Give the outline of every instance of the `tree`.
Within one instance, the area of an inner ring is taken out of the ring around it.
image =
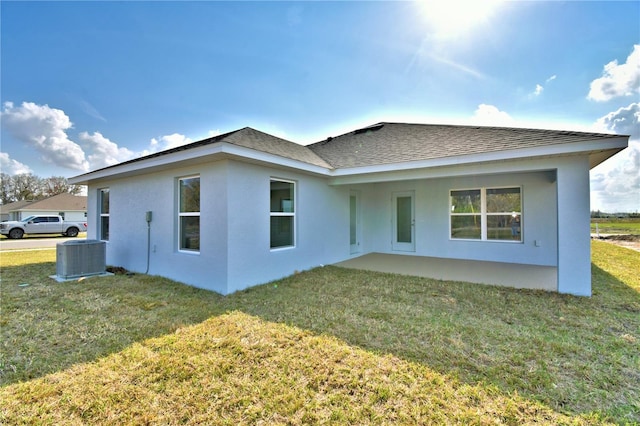
[[[43,191],[45,196],[48,197],[64,193],[69,193],[74,195],[78,195],[82,191],[82,187],[78,185],[72,185],[68,183],[67,179],[61,176],[53,176],[44,180]]]
[[[7,204],[12,202],[25,200],[34,201],[64,193],[69,193],[75,195],[82,193],[82,186],[69,184],[66,178],[59,176],[53,176],[49,178],[41,178],[32,174],[20,174],[11,176],[5,173],[0,173],[0,204]]]
[[[13,176],[13,201],[23,201],[21,200],[32,201],[44,198],[42,188],[42,179],[32,174],[19,174]]]
[[[13,186],[12,177],[5,173],[0,173],[0,203],[4,205],[13,201]]]

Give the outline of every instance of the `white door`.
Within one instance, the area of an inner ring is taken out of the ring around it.
[[[351,191],[349,199],[350,223],[350,253],[357,253],[361,251],[360,245],[361,225],[360,198],[357,191]]]
[[[392,250],[414,252],[415,250],[415,225],[414,202],[414,191],[406,191],[404,192],[396,192],[392,194],[392,246]]]

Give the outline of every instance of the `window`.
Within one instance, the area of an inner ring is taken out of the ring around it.
[[[270,247],[274,248],[291,247],[295,245],[295,182],[276,180],[271,180],[270,185],[270,224],[271,232]]]
[[[107,241],[109,240],[109,190],[110,189],[107,188],[99,190],[99,224],[98,229],[100,240]]]
[[[198,176],[179,178],[179,209],[178,213],[179,219],[179,250],[198,252],[200,251],[200,177]]]
[[[486,188],[463,190],[451,190],[450,195],[450,235],[452,239],[462,239],[496,241],[522,241],[522,208],[521,187],[513,188]]]

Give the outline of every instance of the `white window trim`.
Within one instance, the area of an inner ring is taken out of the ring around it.
[[[507,185],[505,186],[481,187],[461,188],[449,190],[449,241],[462,241],[483,242],[496,243],[519,244],[524,243],[523,226],[523,186],[516,186]],[[487,190],[496,189],[509,189],[512,188],[519,188],[520,192],[520,212],[516,213],[520,216],[520,240],[510,240],[488,239],[487,216],[499,216],[507,214],[509,212],[504,212],[488,213],[486,205],[486,196]],[[481,239],[461,238],[455,238],[451,236],[452,217],[457,216],[475,216],[480,215],[481,223]],[[473,190],[480,190],[481,199],[480,204],[481,209],[480,213],[453,213],[452,198],[451,193],[455,191],[470,191]]]
[[[269,181],[271,186],[271,182],[281,182],[293,184],[293,192],[294,196],[293,205],[293,212],[271,212],[271,208],[269,206],[269,218],[274,217],[293,217],[293,232],[292,245],[283,246],[277,247],[270,247],[270,251],[277,251],[288,250],[296,248],[297,244],[297,219],[296,217],[298,196],[297,191],[297,182],[293,180],[271,177]],[[271,197],[271,189],[269,186],[269,197]],[[269,246],[271,243],[271,237],[269,237]],[[270,232],[272,230],[269,228]]]
[[[200,211],[196,212],[180,212],[181,206],[180,207],[181,195],[181,181],[183,180],[196,178],[200,179],[200,174],[195,174],[197,175],[184,176],[177,178],[176,182],[177,184],[177,214],[177,249],[179,253],[194,255],[199,255],[202,250],[193,250],[181,248],[182,232],[182,224],[181,217],[200,217],[201,206],[199,206]],[[200,229],[199,234],[201,235]]]
[[[99,207],[98,212],[99,210],[98,227],[98,240],[108,242],[110,239],[103,239],[103,229],[102,222],[104,217],[108,218],[109,222],[110,222],[110,212],[105,213],[104,214],[102,210],[103,206],[103,196],[105,192],[109,193],[109,211],[111,202],[110,197],[110,188],[100,188],[98,191],[99,196],[98,203]]]

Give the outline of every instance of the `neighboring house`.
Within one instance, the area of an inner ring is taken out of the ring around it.
[[[490,275],[509,268],[523,276],[539,267],[545,278],[512,285],[580,295],[591,295],[589,170],[628,146],[628,136],[563,131],[486,127],[381,123],[304,147],[250,128],[242,129],[70,178],[69,183],[89,185],[88,238],[107,240],[107,263],[134,271],[151,273],[226,294],[314,267],[366,256],[379,256],[426,265],[461,265]]]
[[[87,196],[76,196],[69,193],[63,193],[40,200],[30,201],[19,201],[0,206],[1,221],[14,220],[21,220],[32,215],[59,215],[68,221],[82,221],[86,220],[87,214]]]

